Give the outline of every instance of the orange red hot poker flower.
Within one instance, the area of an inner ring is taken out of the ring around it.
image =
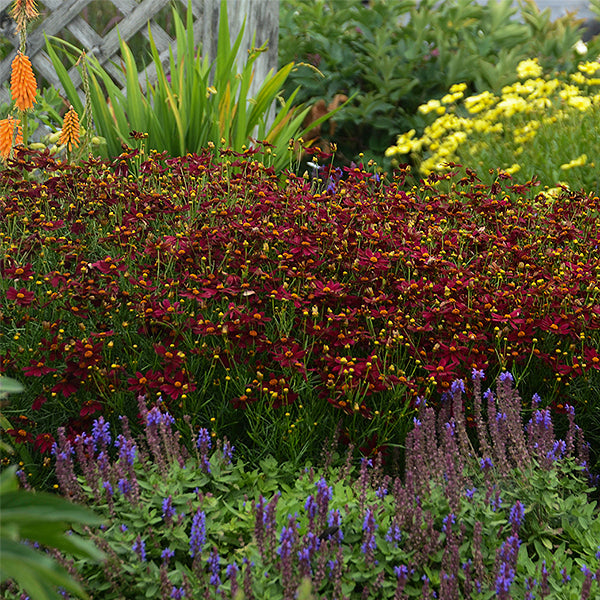
[[[32,109],[37,91],[37,86],[31,63],[28,57],[19,51],[12,63],[11,86],[12,99],[15,100],[15,104],[18,109],[23,111]]]
[[[71,105],[64,117],[62,129],[59,139],[59,143],[67,146],[69,153],[73,147],[79,147],[80,131],[80,127],[78,114]]]
[[[0,156],[3,160],[9,157],[13,145],[21,144],[23,140],[20,120],[10,116],[8,118],[0,120]]]
[[[35,0],[15,0],[10,14],[17,23],[17,30],[20,32],[25,30],[27,22],[38,16],[38,12]]]

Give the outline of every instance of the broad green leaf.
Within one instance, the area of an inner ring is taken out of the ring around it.
[[[138,77],[138,73],[134,58],[128,45],[119,37],[121,54],[125,64],[126,82],[127,114],[129,121],[129,128],[134,130],[143,132],[146,131],[145,107],[146,101],[141,92]]]
[[[19,382],[11,378],[5,377],[0,377],[0,394],[10,394],[19,393],[23,391],[23,385]]]
[[[62,598],[56,590],[59,586],[83,599],[88,597],[82,587],[72,579],[66,570],[48,556],[22,543],[2,537],[0,551],[0,573],[3,581],[9,578],[14,579],[28,594],[32,600],[53,600]]]

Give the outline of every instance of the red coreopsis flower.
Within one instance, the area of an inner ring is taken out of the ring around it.
[[[56,372],[57,369],[46,366],[44,362],[33,360],[30,361],[30,366],[23,369],[23,371],[26,376],[40,377],[46,374]]]
[[[45,433],[37,436],[34,442],[34,446],[40,453],[45,454],[50,453],[55,443],[54,437],[50,433]]]
[[[316,280],[312,282],[314,289],[314,294],[315,298],[326,296],[343,296],[345,288],[344,284],[334,281],[321,282],[321,281]]]
[[[66,398],[75,392],[76,392],[79,387],[79,382],[77,379],[73,378],[72,374],[68,373],[54,385],[52,389],[53,392],[60,393]]]
[[[83,405],[80,411],[80,417],[86,417],[102,411],[103,407],[101,403],[97,401],[91,400],[87,400]]]
[[[127,379],[129,385],[128,390],[139,394],[146,395],[149,390],[156,389],[160,386],[159,381],[159,374],[151,370],[144,373],[137,371],[134,376]]]
[[[177,400],[182,394],[186,394],[196,389],[196,385],[189,381],[186,373],[182,370],[174,373],[165,373],[165,382],[160,386],[160,390],[174,400]]]
[[[36,398],[32,404],[32,410],[35,411],[39,410],[48,400],[47,396],[41,395]]]
[[[35,293],[27,291],[24,287],[17,290],[15,287],[9,287],[6,293],[6,299],[15,301],[19,306],[28,306],[32,304],[35,298]]]
[[[597,351],[593,348],[585,348],[584,350],[583,357],[584,361],[588,368],[590,367],[600,371],[600,356]]]
[[[20,267],[17,265],[3,269],[3,274],[5,277],[24,281],[31,279],[33,276],[32,263],[28,263]]]
[[[88,265],[93,268],[97,268],[101,272],[105,274],[122,271],[126,271],[126,265],[111,258],[111,257],[107,257],[104,259]]]
[[[570,321],[565,318],[560,316],[556,317],[545,317],[539,321],[539,326],[543,331],[547,331],[562,335],[568,335],[571,331],[571,325]]]
[[[161,356],[168,361],[169,368],[177,368],[183,363],[185,356],[181,354],[175,349],[173,345],[166,347],[161,344],[154,344],[154,349],[157,355]]]
[[[306,370],[303,363],[304,357],[306,355],[306,351],[300,347],[296,342],[283,344],[283,347],[271,352],[271,354],[276,361],[283,367],[296,369],[300,372],[305,373]]]
[[[20,444],[27,443],[33,443],[34,441],[32,434],[23,429],[9,429],[5,432],[12,437],[16,443]]]

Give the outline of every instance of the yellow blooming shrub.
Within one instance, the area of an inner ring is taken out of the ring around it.
[[[552,78],[544,74],[536,59],[527,59],[517,66],[514,83],[502,88],[500,96],[487,91],[465,97],[466,84],[454,84],[441,99],[432,99],[419,107],[418,112],[433,119],[424,129],[421,137],[417,137],[414,129],[399,136],[396,144],[387,149],[386,156],[392,157],[392,164],[414,162],[423,176],[446,169],[449,163],[458,163],[475,170],[485,183],[501,174],[527,179],[537,178],[542,185],[553,187],[559,182],[575,190],[599,192],[600,170],[594,161],[600,142],[600,63],[587,61],[579,64],[576,72]]]

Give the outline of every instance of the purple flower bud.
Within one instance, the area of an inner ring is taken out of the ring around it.
[[[233,453],[235,449],[235,447],[227,440],[226,439],[223,443],[222,450],[223,458],[227,464],[231,464],[232,462]]]
[[[201,554],[206,538],[205,525],[206,517],[205,512],[198,508],[192,520],[192,524],[189,545],[190,556],[193,558]]]
[[[482,458],[480,460],[480,466],[481,470],[484,470],[493,468],[493,464],[492,460],[488,457],[484,458],[486,459]]]
[[[104,420],[104,419],[101,415],[98,420],[94,420],[92,427],[92,437],[94,441],[94,449],[96,450],[101,447],[105,448],[111,443],[110,424]]]
[[[174,557],[175,553],[173,550],[167,547],[161,553],[161,558],[165,564],[168,564],[169,560]]]
[[[131,485],[129,481],[125,478],[120,478],[118,481],[118,488],[121,494],[125,496],[127,496],[131,491]]]
[[[401,565],[399,566],[395,566],[394,568],[394,572],[397,578],[400,579],[407,579],[408,577],[408,569],[405,565]]]
[[[216,546],[207,560],[211,574],[210,580],[210,584],[218,588],[221,584],[220,575],[220,559]]]
[[[475,368],[473,368],[472,373],[472,379],[475,380],[477,379],[481,380],[485,379],[485,374],[483,370],[478,370]]]
[[[201,428],[198,435],[196,442],[196,446],[200,452],[200,458],[203,470],[207,473],[210,473],[210,465],[208,457],[208,453],[211,447],[212,443],[210,434],[206,428]]]
[[[137,448],[133,440],[127,439],[121,434],[120,434],[115,441],[115,445],[119,450],[119,460],[121,460],[125,463],[131,466],[133,465],[136,457]]]
[[[466,490],[465,495],[468,498],[466,499],[472,500],[474,496],[474,495],[477,491],[477,489],[478,488],[474,487]]]
[[[166,425],[171,425],[175,423],[175,419],[167,412],[162,412],[158,406],[155,406],[147,412],[146,417],[146,424],[149,426],[153,426],[157,427],[164,423]]]
[[[566,443],[562,440],[556,440],[553,445],[552,449],[547,453],[547,457],[554,462],[560,460],[564,454],[566,450]]]
[[[177,600],[180,600],[185,597],[185,591],[183,587],[177,587],[173,586],[170,594],[170,598]]]
[[[175,516],[176,512],[172,505],[172,496],[170,495],[162,501],[162,517],[164,521],[170,522],[173,517]]]
[[[132,546],[133,553],[136,553],[142,562],[146,562],[146,558],[145,543],[139,534]]]
[[[461,379],[457,379],[452,382],[451,387],[451,391],[452,395],[455,395],[459,393],[465,393],[465,385],[463,380]]]
[[[385,538],[386,541],[394,544],[396,549],[402,538],[402,534],[400,529],[398,525],[395,523],[390,526],[387,532]]]
[[[317,505],[312,494],[306,500],[304,508],[310,520],[312,520],[315,518],[317,511]]]
[[[445,517],[444,517],[443,521],[442,532],[447,533],[449,528],[451,529],[451,525],[455,524],[456,522],[455,514],[451,513],[450,514]]]
[[[103,489],[105,489],[109,497],[111,497],[114,495],[114,491],[112,486],[110,482],[108,481],[103,481],[102,485]]]
[[[509,521],[512,525],[518,529],[522,524],[524,519],[525,513],[525,508],[523,504],[518,500],[511,508],[509,515]]]
[[[550,411],[546,409],[542,410],[537,410],[534,415],[534,422],[538,425],[542,425],[545,429],[549,429],[552,425]]]
[[[509,592],[511,586],[515,576],[515,570],[505,563],[500,564],[500,571],[498,576],[496,579],[496,593],[505,597],[505,593]]]

